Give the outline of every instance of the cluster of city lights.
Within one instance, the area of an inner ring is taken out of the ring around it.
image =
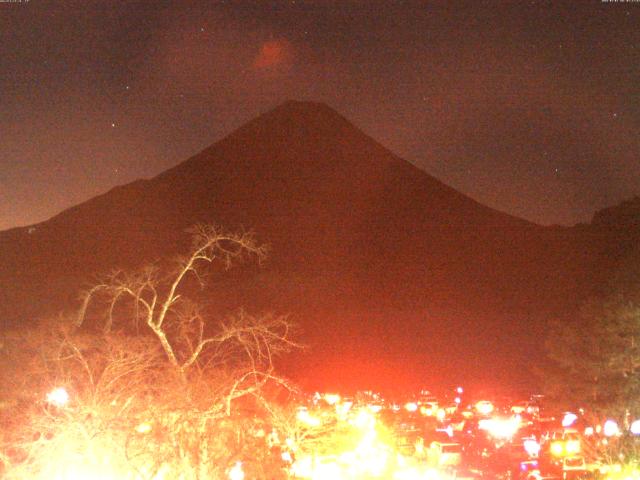
[[[310,406],[299,406],[295,418],[300,429],[320,429],[328,424],[335,426],[335,421],[350,436],[349,440],[337,446],[329,453],[320,454],[301,448],[293,438],[286,438],[283,443],[282,458],[289,474],[296,478],[310,480],[350,480],[363,479],[422,480],[441,480],[451,478],[445,469],[436,467],[428,462],[418,460],[421,454],[423,460],[429,456],[424,444],[415,444],[417,455],[402,455],[392,436],[379,419],[379,415],[383,408],[383,402],[374,397],[368,404],[343,398],[338,394],[318,395]],[[622,435],[621,428],[615,420],[609,419],[597,426],[588,426],[582,434],[575,428],[579,423],[579,416],[569,411],[561,419],[563,430],[549,440],[548,452],[559,460],[580,455],[582,450],[581,437],[597,434],[610,438]],[[497,442],[507,442],[514,438],[523,425],[521,411],[512,409],[512,416],[501,416],[492,402],[483,400],[471,405],[478,419],[478,428],[484,431]],[[77,480],[91,478],[102,480],[112,480],[121,476],[109,474],[106,468],[97,473],[85,461],[61,466],[52,465],[47,477],[62,480]],[[442,421],[449,413],[432,400],[406,402],[393,410],[403,410],[409,414],[429,416]],[[63,387],[58,387],[46,394],[46,404],[56,409],[73,409],[69,392]],[[523,438],[523,447],[530,458],[537,460],[541,451],[541,444],[535,437]],[[245,480],[244,462],[237,460],[226,470],[227,480]],[[134,427],[136,432],[143,435],[152,432],[151,423],[143,422]],[[630,423],[629,430],[632,435],[640,435],[640,419]],[[450,424],[437,428],[452,437],[453,430]],[[624,478],[640,480],[635,470]],[[148,477],[154,480],[166,478],[158,474]],[[618,473],[613,471],[607,478],[614,479]]]

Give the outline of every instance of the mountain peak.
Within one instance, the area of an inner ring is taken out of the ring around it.
[[[324,103],[318,102],[289,100],[260,115],[246,126],[265,124],[271,125],[271,130],[276,128],[280,129],[290,127],[302,127],[307,132],[316,129],[326,134],[338,130],[348,129],[362,133],[353,124],[331,107]]]
[[[335,110],[324,103],[306,101],[288,100],[265,112],[242,126],[221,140],[185,162],[163,173],[161,177],[177,175],[207,175],[205,171],[216,171],[215,175],[251,176],[257,181],[266,177],[296,175],[300,177],[309,176],[322,176],[338,168],[360,168],[364,172],[371,168],[377,169],[382,165],[400,161],[393,154],[372,139]],[[371,161],[378,158],[379,162]]]
[[[345,117],[326,103],[320,102],[293,100],[287,100],[268,111],[258,118],[267,117],[270,119],[281,117],[292,117],[299,121],[309,121],[313,119],[318,120],[330,121],[338,123],[345,123],[353,126]]]
[[[322,110],[331,112],[336,115],[340,115],[336,111],[323,102],[308,101],[289,99],[278,105],[271,110],[272,111],[282,110],[297,111],[318,111]]]

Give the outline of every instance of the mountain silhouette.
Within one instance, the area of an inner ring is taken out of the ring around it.
[[[479,385],[529,386],[531,382],[530,368],[540,362],[547,320],[575,314],[580,303],[605,281],[606,272],[617,266],[611,252],[633,248],[623,243],[634,222],[622,225],[607,212],[597,214],[592,224],[572,227],[543,227],[486,207],[451,188],[387,150],[325,104],[290,101],[258,117],[195,156],[149,180],[140,180],[117,188],[67,210],[45,222],[0,233],[0,322],[4,325],[30,325],[36,318],[77,306],[77,293],[97,275],[115,268],[132,268],[177,254],[189,246],[185,229],[198,222],[215,223],[229,230],[253,230],[258,240],[270,246],[269,260],[260,268],[249,264],[212,276],[205,297],[213,317],[241,304],[249,310],[289,313],[301,328],[301,341],[310,348],[283,361],[282,368],[310,388],[396,388],[464,382]]]

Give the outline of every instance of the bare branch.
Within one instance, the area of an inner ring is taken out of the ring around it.
[[[155,265],[133,273],[114,271],[102,281],[84,293],[77,324],[81,326],[90,303],[99,296],[106,296],[108,307],[103,331],[108,334],[113,327],[115,306],[125,297],[131,298],[135,309],[134,320],[137,328],[138,319],[142,318],[158,340],[169,362],[184,376],[198,361],[205,351],[211,349],[207,364],[221,366],[227,364],[241,351],[251,371],[272,367],[272,355],[299,346],[289,339],[290,324],[286,318],[269,316],[255,318],[242,312],[220,325],[219,331],[205,339],[205,321],[201,313],[191,308],[188,300],[184,298],[180,290],[185,279],[191,272],[198,283],[203,284],[203,267],[219,261],[227,269],[235,261],[247,256],[254,257],[261,263],[266,254],[266,248],[258,244],[250,232],[230,233],[211,225],[199,224],[191,229],[193,240],[190,252],[179,260],[174,271],[161,277]],[[237,357],[233,364],[238,365]]]

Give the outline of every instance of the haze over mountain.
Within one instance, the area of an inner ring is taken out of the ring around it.
[[[115,267],[130,268],[183,252],[189,241],[184,229],[198,222],[216,223],[230,230],[249,229],[271,247],[268,262],[262,267],[246,265],[212,278],[207,297],[212,312],[221,313],[235,306],[286,313],[299,323],[308,351],[285,360],[284,368],[305,385],[385,388],[462,382],[518,385],[530,382],[527,369],[539,360],[547,320],[574,314],[580,303],[598,288],[638,242],[638,200],[598,213],[592,224],[569,227],[543,227],[488,208],[445,185],[382,147],[329,107],[310,102],[288,102],[255,119],[192,158],[150,180],[141,180],[116,188],[37,225],[0,232],[0,319],[1,325],[30,324],[35,318],[73,307],[79,290],[95,275]]]

